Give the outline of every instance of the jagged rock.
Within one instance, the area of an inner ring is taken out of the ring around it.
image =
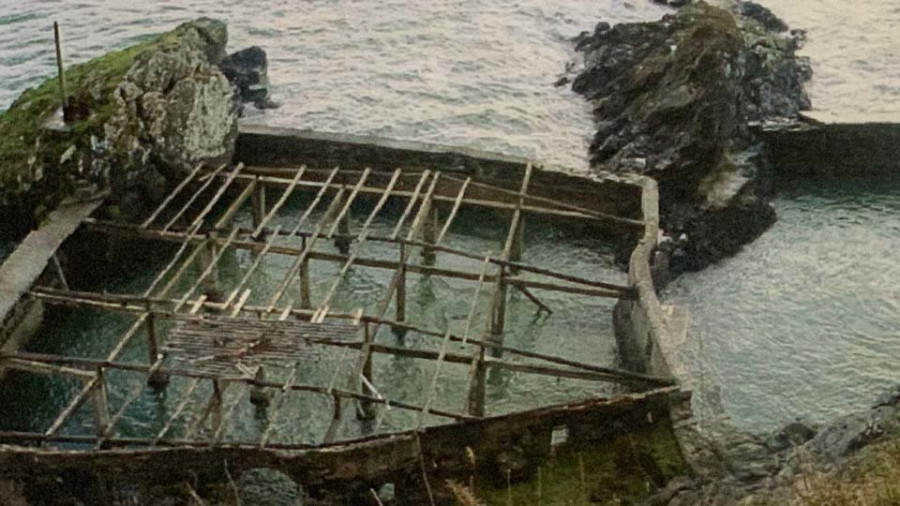
[[[250,103],[261,109],[273,107],[275,104],[270,100],[268,76],[267,74],[268,64],[266,52],[258,46],[253,46],[228,55],[223,59],[219,66],[224,75],[239,89],[241,100],[245,103]]]
[[[800,40],[773,33],[755,19],[741,16],[737,6],[730,12],[698,1],[657,22],[616,25],[598,24],[593,35],[579,38],[578,49],[584,52],[586,70],[575,79],[572,89],[591,100],[598,129],[590,148],[592,165],[600,172],[647,175],[659,183],[661,224],[670,237],[686,236],[689,242],[679,248],[682,254],[669,257],[673,271],[696,270],[733,253],[772,224],[776,217],[768,201],[768,167],[763,146],[750,130],[749,123],[775,116],[795,116],[810,104],[802,85],[810,76],[808,62],[794,55]]]
[[[225,52],[227,33],[224,23],[214,20],[202,19],[180,26],[154,50],[139,56],[118,87],[115,98],[118,109],[105,128],[111,164],[121,169],[109,171],[113,195],[122,198],[125,193],[138,193],[147,198],[159,189],[147,184],[160,179],[141,177],[145,174],[159,173],[171,180],[200,163],[215,166],[231,160],[237,133],[238,105],[233,87],[217,66]]]

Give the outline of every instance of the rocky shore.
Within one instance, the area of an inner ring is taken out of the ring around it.
[[[611,25],[600,22],[592,34],[582,34],[576,47],[584,56],[584,69],[574,80],[572,87],[592,103],[597,130],[590,148],[592,166],[597,172],[624,177],[637,174],[654,178],[659,183],[661,222],[664,234],[658,258],[672,274],[699,269],[737,252],[742,245],[755,239],[777,219],[770,203],[769,164],[764,143],[750,130],[753,124],[778,118],[794,118],[811,104],[802,86],[812,76],[807,59],[795,55],[803,39],[802,32],[788,32],[786,26],[765,8],[747,1],[715,7],[701,1],[686,6],[656,22]]]
[[[105,187],[111,190],[109,211],[127,219],[139,216],[164,198],[170,185],[199,163],[214,167],[232,159],[242,101],[265,107],[272,105],[268,95],[265,52],[256,47],[226,57],[227,29],[223,22],[203,17],[153,39],[66,69],[69,121],[64,124],[57,78],[24,92],[0,118],[0,207],[5,218],[0,225],[0,236],[16,238],[32,228],[66,196],[89,194]]]

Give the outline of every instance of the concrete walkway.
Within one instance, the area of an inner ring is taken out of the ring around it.
[[[22,295],[30,289],[44,270],[62,243],[78,228],[81,223],[103,203],[103,196],[89,201],[65,202],[52,212],[39,229],[32,231],[3,263],[0,267],[0,322],[4,322]]]

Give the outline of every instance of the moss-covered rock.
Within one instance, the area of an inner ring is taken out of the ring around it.
[[[174,177],[186,168],[201,162],[215,164],[230,160],[237,132],[237,103],[233,87],[218,69],[217,64],[224,57],[227,33],[224,22],[208,19],[199,19],[146,42],[73,66],[65,72],[71,121],[66,125],[48,128],[60,111],[59,85],[56,77],[35,88],[27,90],[0,117],[0,204],[10,219],[4,219],[7,234],[25,231],[41,216],[35,216],[35,209],[51,209],[81,181],[91,181],[99,186],[111,185],[114,199],[126,201],[126,208],[135,211],[160,194],[165,181],[160,175]]]

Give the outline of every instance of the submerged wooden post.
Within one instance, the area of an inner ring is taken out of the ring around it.
[[[492,342],[503,345],[505,327],[508,286],[505,280],[506,276],[506,268],[504,265],[500,270],[497,281],[498,285],[495,291],[492,306],[490,332],[490,338]],[[490,352],[490,356],[496,358],[502,357],[502,349],[496,348],[491,348]]]
[[[339,252],[344,255],[349,254],[351,242],[350,235],[350,213],[349,208],[339,222],[337,231],[339,236],[335,238],[334,243]]]
[[[216,232],[210,231],[204,248],[200,255],[202,272],[212,265],[210,273],[203,281],[202,291],[208,298],[212,302],[221,302],[218,292],[219,280],[219,272],[216,262],[219,247]]]
[[[63,121],[67,122],[71,120],[69,109],[69,103],[67,93],[61,45],[61,40],[58,22],[54,21],[54,35],[59,84],[61,99],[61,103],[63,114]]]
[[[96,427],[98,436],[103,437],[109,428],[111,418],[108,401],[108,394],[105,375],[101,367],[97,372],[97,381],[93,389],[91,389],[90,396],[91,402],[93,409]]]
[[[401,264],[398,266],[399,278],[396,290],[396,316],[395,318],[397,322],[406,322],[406,284],[407,272],[405,260],[406,256],[406,244],[401,242],[400,245],[400,260]],[[400,339],[406,338],[407,329],[394,326],[391,331]]]
[[[371,401],[367,400],[360,400],[357,412],[357,418],[361,420],[370,420],[374,419],[376,415],[376,411]],[[364,383],[373,384],[373,372],[372,353],[370,349],[367,354],[365,363],[362,374],[366,381],[362,381],[362,391],[365,392],[370,388]],[[372,343],[372,338],[369,323],[365,322],[363,330],[364,343]],[[376,395],[373,391],[371,394]]]
[[[436,206],[432,204],[431,205],[423,227],[423,236],[424,242],[431,244],[435,244],[437,239],[438,225],[438,211]],[[434,266],[436,261],[436,252],[434,248],[428,246],[424,246],[421,253],[423,265],[430,266]]]
[[[256,184],[251,198],[252,204],[252,217],[254,230],[258,229],[262,223],[266,215],[266,184],[263,182],[258,175],[255,180]]]
[[[299,276],[300,280],[300,305],[301,309],[312,309],[310,286],[310,270],[309,255],[305,255],[301,264]],[[302,239],[302,250],[305,251],[307,247],[305,235]]]
[[[215,434],[219,432],[223,422],[223,388],[222,381],[218,380],[213,380],[213,393],[211,401],[212,433]]]
[[[271,393],[268,389],[258,386],[253,386],[250,395],[250,402],[255,405],[260,407],[269,406],[271,399]],[[264,382],[266,379],[266,371],[264,366],[260,365],[255,375],[255,380],[259,382]]]
[[[149,313],[146,320],[148,339],[148,362],[151,366],[157,362],[160,358],[160,350],[159,341],[156,323],[156,315],[152,313],[148,302],[147,312]],[[147,384],[153,388],[160,389],[166,388],[170,380],[169,375],[158,370],[149,375]]]
[[[477,360],[473,368],[470,372],[472,376],[470,382],[470,386],[468,394],[467,409],[468,414],[472,416],[483,417],[485,414],[485,408],[486,370],[484,362],[484,347],[479,345],[479,348]]]
[[[524,248],[524,232],[525,222],[524,218],[521,218],[515,231],[515,236],[512,243],[512,247],[510,251],[509,260],[513,262],[521,262]],[[516,265],[511,265],[509,268],[511,274],[515,275],[519,273],[520,269]]]

